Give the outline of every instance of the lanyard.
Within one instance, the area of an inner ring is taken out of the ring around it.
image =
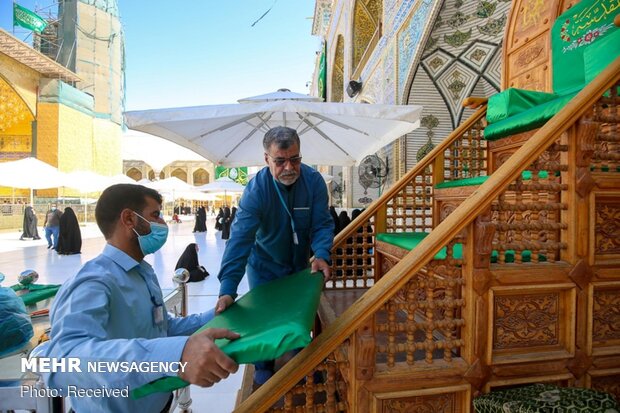
[[[286,203],[275,179],[276,178],[272,178],[273,180],[274,186],[281,202],[285,210],[289,216],[292,230],[293,240],[293,244],[298,245],[299,244],[298,237],[296,232],[295,225],[292,215]]]
[[[153,305],[152,312],[153,323],[155,327],[164,328],[164,309],[163,302],[159,303],[151,291],[151,289],[145,275],[142,272],[140,268],[136,270],[145,283],[148,292]]]

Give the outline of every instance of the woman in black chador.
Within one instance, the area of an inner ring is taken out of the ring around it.
[[[231,212],[230,208],[226,206],[223,211],[222,235],[221,238],[225,240],[229,239],[230,235],[231,217]]]
[[[204,207],[198,207],[198,208],[196,212],[195,225],[193,231],[194,232],[205,232],[207,231],[206,224],[206,212]]]
[[[59,236],[57,250],[58,254],[63,255],[79,254],[81,251],[82,242],[81,233],[77,217],[72,208],[67,207],[60,218],[59,231]]]
[[[220,207],[217,215],[215,221],[215,228],[217,231],[221,231],[222,229],[223,217],[224,215],[223,208]]]
[[[330,206],[329,209],[330,214],[334,222],[334,235],[336,235],[338,234],[340,230],[339,223],[339,218],[334,206]]]
[[[24,238],[31,238],[34,240],[40,239],[37,228],[37,218],[32,207],[33,206],[27,206],[24,211],[23,228],[23,232],[19,240],[24,240]]]
[[[179,259],[176,265],[175,269],[184,268],[189,271],[190,275],[189,282],[196,282],[204,280],[209,274],[203,266],[199,265],[198,258],[198,252],[199,248],[196,243],[190,243],[185,250]]]

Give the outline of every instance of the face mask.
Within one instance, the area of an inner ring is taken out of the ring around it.
[[[55,207],[51,207],[51,211],[54,211],[58,208]]]
[[[167,225],[149,221],[136,212],[134,211],[135,214],[150,224],[151,233],[143,235],[138,234],[134,228],[133,230],[138,237],[139,245],[144,255],[152,254],[157,251],[163,246],[167,239],[169,229]]]

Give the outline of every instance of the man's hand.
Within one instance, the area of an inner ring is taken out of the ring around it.
[[[221,313],[222,312],[231,305],[234,301],[234,299],[229,295],[224,295],[220,297],[219,298],[215,307],[215,313],[216,315]]]
[[[232,340],[239,338],[238,334],[226,329],[212,329],[210,328],[197,334],[190,336],[184,348],[180,362],[187,362],[184,371],[178,375],[180,378],[190,383],[203,387],[209,387],[223,379],[227,378],[230,373],[235,373],[238,369],[238,365],[215,345],[214,340],[220,338],[226,338]]]
[[[325,260],[318,258],[317,258],[312,261],[311,270],[312,273],[319,271],[323,273],[324,281],[327,282],[330,278],[330,266]]]

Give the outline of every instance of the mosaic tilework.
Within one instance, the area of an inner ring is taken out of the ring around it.
[[[422,38],[426,24],[433,2],[432,0],[421,0],[416,4],[417,9],[413,11],[410,17],[400,30],[397,37],[398,53],[398,97],[402,96],[415,55],[415,53]]]
[[[382,102],[386,104],[396,104],[396,83],[397,79],[396,66],[396,47],[393,42],[388,48],[383,62],[383,76],[385,83],[384,82],[383,98]]]
[[[463,0],[446,0],[434,22],[433,28],[425,45],[422,58],[411,83],[404,86],[405,99],[408,104],[420,104],[424,106],[422,117],[432,114],[441,113],[439,124],[434,130],[433,143],[438,143],[472,113],[461,108],[461,101],[468,96],[489,96],[499,91],[501,72],[501,44],[508,12],[512,3],[500,0],[481,1]],[[408,135],[406,147],[406,168],[413,167],[424,143],[428,143],[428,130],[423,127]],[[399,84],[405,81],[399,72]]]

